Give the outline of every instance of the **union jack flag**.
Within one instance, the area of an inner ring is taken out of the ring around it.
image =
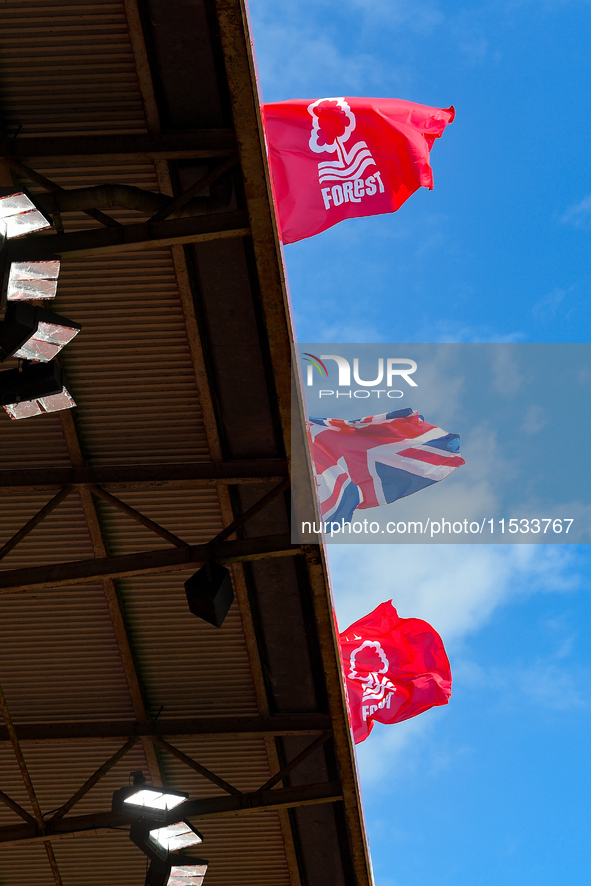
[[[310,417],[308,429],[312,457],[316,475],[322,519],[341,522],[350,520],[355,510],[376,507],[390,503],[437,482],[465,463],[459,454],[459,435],[449,433],[427,422],[417,412],[408,408],[384,414],[353,420]]]

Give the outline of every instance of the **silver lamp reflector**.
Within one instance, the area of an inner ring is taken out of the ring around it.
[[[149,831],[149,839],[154,842],[165,851],[170,852],[176,851],[200,844],[203,840],[202,836],[185,821],[181,821],[176,823]]]
[[[0,363],[12,356],[23,360],[49,362],[58,354],[60,350],[74,338],[81,329],[80,325],[71,320],[40,307],[36,307],[24,301],[16,301],[8,304],[5,315],[4,321],[0,322]]]
[[[208,866],[206,862],[201,861],[201,863],[190,864],[186,865],[172,865],[170,871],[166,886],[202,886]]]
[[[158,861],[152,861],[146,879],[146,886],[202,886],[208,867],[208,861],[203,859],[184,855],[170,856],[166,862]]]
[[[16,420],[75,407],[76,403],[65,386],[61,392],[51,395],[28,401],[24,401],[14,404],[5,405],[4,408],[11,418]]]
[[[70,342],[81,329],[40,321],[36,332],[19,350],[14,352],[13,356],[20,359],[35,360],[42,362],[48,362],[54,358],[64,346]]]
[[[76,405],[68,390],[64,372],[56,362],[44,363],[24,364],[20,370],[16,369],[0,372],[0,402],[12,419],[26,418],[45,413],[70,408]]]
[[[156,810],[171,810],[185,801],[188,795],[184,794],[162,792],[155,788],[145,787],[138,790],[129,796],[124,800],[124,804],[139,807],[143,807]]]
[[[17,191],[2,189],[0,193],[0,218],[4,220],[6,227],[6,235],[9,239],[51,227],[51,222],[37,205],[29,194],[24,190]]]
[[[60,265],[60,260],[56,259],[47,261],[33,261],[11,262],[10,266],[7,289],[7,301],[46,299],[53,299],[56,295]]]

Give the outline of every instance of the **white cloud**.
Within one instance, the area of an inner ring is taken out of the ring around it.
[[[364,9],[374,17],[378,16],[383,19],[387,19],[389,27],[393,29],[404,28],[405,31],[411,31],[423,35],[430,35],[444,23],[445,17],[437,2],[430,0],[345,0],[347,5]]]
[[[587,228],[591,223],[591,196],[590,194],[577,203],[569,207],[564,213],[560,219],[562,223],[571,225],[578,228]]]
[[[375,545],[343,545],[328,547],[337,616],[342,630],[386,600],[392,599],[401,617],[417,617],[427,620],[444,637],[446,644],[456,644],[486,623],[496,608],[511,601],[536,593],[551,591],[564,593],[581,585],[578,575],[569,573],[575,556],[568,547],[532,545],[411,545],[397,546]]]
[[[425,758],[423,744],[435,729],[442,709],[436,708],[397,724],[393,727],[377,723],[368,739],[356,746],[356,754],[361,776],[361,783],[373,786],[379,785],[386,771],[388,772],[387,789],[393,790],[397,780],[398,768],[398,761],[404,760],[404,777],[414,770],[425,765]],[[429,759],[431,767],[436,770],[447,767],[450,761],[448,750],[439,746],[433,748],[434,752]],[[461,749],[456,749],[456,753],[461,753]]]
[[[433,323],[425,327],[421,332],[418,338],[419,341],[431,341],[445,343],[514,343],[523,341],[527,338],[524,333],[517,331],[510,332],[494,330],[484,326],[463,325],[456,321],[442,320]]]
[[[491,371],[491,383],[493,388],[499,393],[508,396],[512,396],[520,391],[525,380],[523,376],[519,371],[516,359],[516,353],[513,348],[505,347],[492,348]]]
[[[522,433],[530,436],[538,434],[548,423],[547,413],[542,407],[537,404],[530,404],[525,411],[524,418],[520,429]]]

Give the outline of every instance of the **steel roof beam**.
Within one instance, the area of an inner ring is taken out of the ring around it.
[[[45,137],[34,137],[20,136],[15,139],[3,138],[0,142],[0,157],[12,157],[18,159],[48,158],[69,160],[82,157],[94,157],[114,161],[145,159],[196,159],[226,156],[236,150],[237,143],[235,134],[232,130],[220,129],[210,129],[167,134]]]
[[[37,743],[88,742],[110,740],[125,740],[135,736],[158,736],[177,737],[188,736],[217,739],[240,735],[252,737],[296,735],[301,736],[323,734],[333,728],[329,714],[317,713],[302,714],[284,714],[269,716],[208,717],[188,718],[160,718],[155,721],[132,721],[30,724],[14,725],[20,742]],[[9,737],[5,727],[0,727],[0,742],[8,741]]]
[[[214,797],[188,801],[176,808],[175,813],[194,820],[201,820],[303,806],[337,802],[342,800],[341,786],[337,781],[317,784],[299,786],[260,792],[251,792],[238,795]],[[134,817],[111,812],[105,812],[64,818],[45,822],[45,832],[33,825],[24,824],[0,828],[0,846],[14,845],[24,843],[44,842],[121,830],[132,823]]]
[[[250,460],[212,464],[208,463],[189,463],[107,466],[91,468],[55,468],[0,471],[0,489],[22,489],[28,491],[49,491],[67,486],[76,487],[94,485],[108,486],[124,489],[156,488],[161,485],[170,488],[190,488],[202,486],[214,486],[218,483],[229,485],[249,483],[272,482],[276,483],[289,475],[287,461],[280,459],[254,459]]]
[[[8,261],[25,260],[33,248],[39,258],[59,254],[62,259],[95,255],[143,251],[181,244],[210,241],[218,239],[246,237],[250,235],[248,214],[244,210],[172,219],[156,222],[128,224],[120,226],[44,236],[32,236],[22,240],[10,240],[3,251]]]
[[[170,549],[146,551],[127,555],[104,557],[24,568],[0,573],[0,594],[45,589],[89,583],[101,580],[181,571],[192,565],[202,565],[210,558],[224,564],[275,557],[292,556],[301,553],[301,546],[292,543],[289,533],[273,536],[264,536],[240,540],[225,541],[216,545],[204,544]]]

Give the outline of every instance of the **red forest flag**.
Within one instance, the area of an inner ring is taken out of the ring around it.
[[[344,219],[393,212],[420,186],[433,188],[433,180],[428,154],[435,140],[454,118],[454,107],[443,110],[396,99],[349,98],[339,97],[310,100],[294,100],[264,105],[264,116],[282,243],[291,243],[318,233]]]
[[[350,722],[352,727],[355,743],[363,741],[372,730],[374,721],[385,723],[395,723],[413,717],[434,706],[447,704],[451,694],[451,669],[441,638],[429,624],[419,619],[400,619],[392,603],[388,601],[379,605],[375,610],[349,627],[339,638],[341,663],[345,681]]]

